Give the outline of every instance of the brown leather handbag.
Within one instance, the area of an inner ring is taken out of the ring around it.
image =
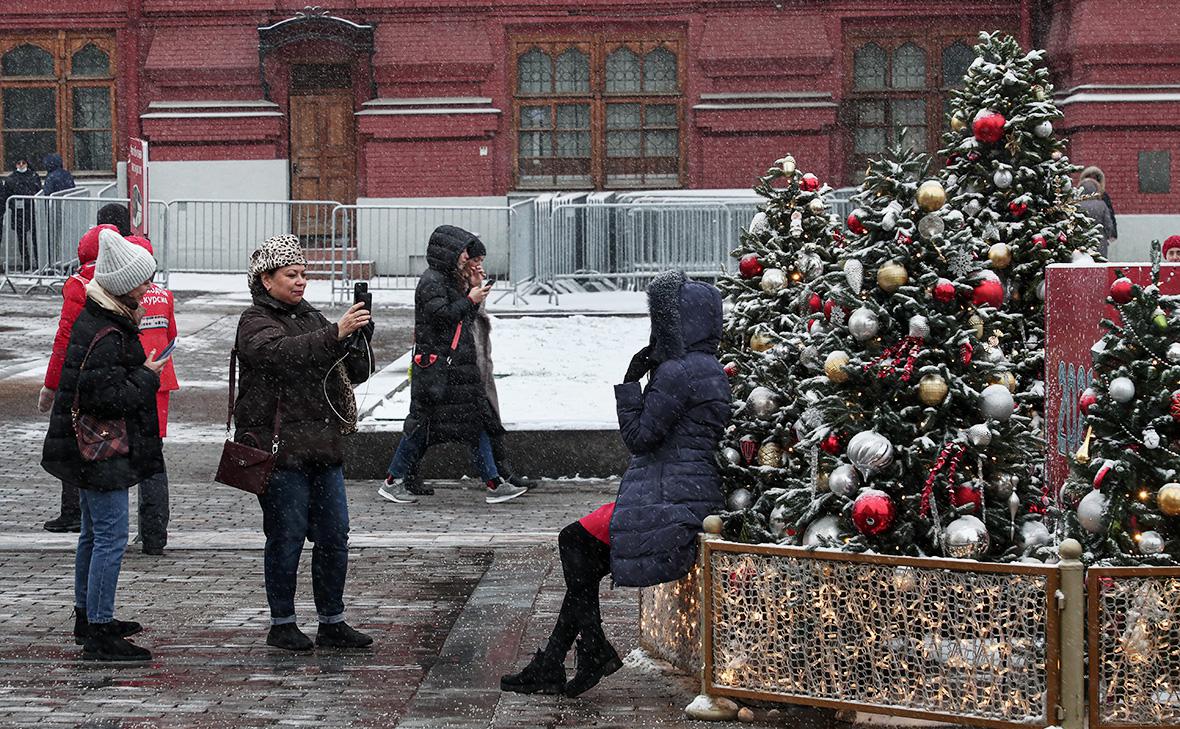
[[[256,437],[248,433],[244,437],[254,441],[253,445],[232,440],[232,423],[235,400],[237,349],[231,349],[226,439],[214,481],[260,496],[266,492],[269,479],[275,465],[279,444],[279,431],[281,420],[281,399],[276,401],[272,443],[269,451],[262,449]]]
[[[85,415],[80,413],[80,388],[76,387],[71,411],[72,423],[81,458],[89,462],[101,462],[120,455],[129,454],[130,444],[125,418],[104,419],[91,415]],[[99,340],[107,334],[120,332],[116,327],[110,326],[100,330],[92,340],[79,368],[79,386],[81,376],[89,357]]]

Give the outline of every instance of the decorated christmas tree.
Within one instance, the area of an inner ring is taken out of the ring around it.
[[[1065,142],[1056,136],[1053,124],[1064,116],[1051,99],[1053,89],[1041,50],[1025,52],[1013,38],[999,33],[981,33],[975,59],[965,75],[962,87],[951,94],[950,130],[944,135],[945,181],[952,207],[961,211],[981,244],[962,265],[982,269],[985,263],[1003,284],[1005,309],[1024,318],[1017,330],[1000,344],[1015,366],[1017,376],[1032,383],[1021,403],[1033,405],[1039,423],[1044,393],[1044,267],[1049,264],[1096,258],[1100,237],[1092,222],[1078,208],[1069,175],[1079,170],[1064,154]]]
[[[786,542],[897,554],[1013,559],[1046,541],[1048,533],[1028,507],[1042,495],[1032,469],[1043,453],[1028,410],[1017,406],[1013,394],[1019,385],[1011,363],[985,338],[1016,329],[1020,318],[1002,311],[1002,288],[997,278],[980,277],[962,262],[971,259],[980,241],[959,211],[947,206],[942,183],[917,176],[926,168],[926,159],[898,147],[888,159],[872,163],[847,224],[852,236],[839,265],[825,276],[825,296],[839,312],[813,340],[823,372],[801,382],[806,408],[798,415],[804,448],[817,444],[823,453],[817,476],[807,487],[781,491],[774,511]]]
[[[798,171],[795,159],[788,154],[761,178],[755,189],[766,201],[749,225],[733,255],[739,259],[738,272],[718,282],[728,307],[721,359],[731,379],[734,398],[733,420],[722,445],[720,459],[730,512],[730,537],[756,543],[773,537],[768,521],[777,491],[808,477],[811,465],[806,452],[797,448],[795,427],[801,408],[798,402],[799,382],[811,374],[806,365],[809,316],[823,310],[822,290],[817,287],[827,266],[834,260],[837,231],[824,196],[831,190],[814,176]]]
[[[1063,494],[1066,531],[1084,544],[1086,561],[1116,564],[1180,564],[1180,380],[1180,297],[1162,295],[1155,284],[1143,288],[1122,277],[1113,282],[1108,300],[1118,311],[1117,321],[1103,320],[1106,333],[1092,350],[1095,379],[1091,387],[1082,393],[1079,403],[1089,429],[1082,447],[1077,453]],[[1158,282],[1159,247],[1156,241],[1153,280]]]

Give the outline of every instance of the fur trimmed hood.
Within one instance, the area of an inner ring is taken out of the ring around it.
[[[715,356],[721,340],[723,324],[722,317],[722,301],[719,291],[712,285],[688,279],[682,271],[667,271],[657,276],[647,288],[649,311],[651,322],[650,359],[658,363],[677,358],[691,351],[703,352]]]

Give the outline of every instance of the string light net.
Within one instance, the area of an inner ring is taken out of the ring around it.
[[[1096,605],[1097,619],[1090,623],[1091,659],[1091,709],[1098,722],[1091,721],[1091,726],[1180,726],[1180,578],[1173,569],[1170,575],[1160,570],[1127,570],[1094,568],[1089,573],[1089,597]]]
[[[1045,667],[1057,665],[1056,642],[1046,640],[1056,626],[1056,610],[1049,607],[1058,585],[1053,568],[1030,566],[1017,572],[970,571],[970,564],[938,570],[922,565],[922,560],[860,556],[837,560],[796,548],[774,548],[768,553],[747,553],[710,549],[711,655],[712,683],[719,694],[733,688],[789,701],[821,700],[856,705],[886,714],[895,708],[931,715],[1046,726],[1052,681],[1058,680]]]
[[[666,661],[686,673],[699,673],[701,664],[699,621],[700,617],[701,571],[699,565],[681,580],[645,588],[640,592],[640,644],[648,654]]]

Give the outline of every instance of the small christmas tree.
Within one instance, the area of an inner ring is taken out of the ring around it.
[[[720,461],[731,513],[727,530],[731,536],[751,543],[772,540],[776,530],[769,525],[770,509],[778,490],[805,477],[811,466],[806,454],[795,446],[797,438],[794,428],[800,409],[797,398],[800,379],[809,375],[801,353],[807,333],[808,315],[822,309],[822,294],[816,286],[834,257],[836,230],[824,197],[831,190],[812,174],[802,174],[789,154],[768,170],[754,190],[767,200],[762,210],[755,215],[733,255],[739,259],[739,272],[718,281],[728,309],[721,358],[733,386],[734,412],[731,425],[722,444]]]
[[[1081,396],[1079,404],[1089,428],[1064,489],[1066,531],[1084,544],[1088,563],[1171,565],[1180,563],[1180,442],[1180,328],[1180,297],[1162,295],[1155,283],[1143,288],[1120,276],[1112,285],[1108,302],[1117,307],[1119,321],[1105,320],[1101,323],[1107,332],[1093,349],[1095,381]],[[1159,242],[1154,246],[1153,282],[1158,282]]]

